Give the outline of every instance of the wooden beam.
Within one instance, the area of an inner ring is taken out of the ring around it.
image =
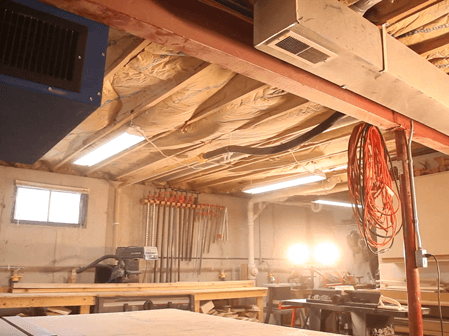
[[[177,81],[168,81],[157,88],[154,89],[152,101],[136,108],[136,109],[124,115],[121,119],[101,130],[88,139],[79,147],[54,166],[52,170],[56,170],[64,164],[75,158],[79,153],[103,138],[126,124],[149,108],[159,103],[181,89],[187,86],[195,80],[196,80],[196,76],[200,76],[203,71],[207,71],[208,63],[203,63],[191,72],[185,74],[183,78]]]
[[[147,46],[148,46],[150,42],[141,38],[113,28],[110,28],[109,33],[109,42],[107,52],[105,68],[105,76],[104,81],[107,81],[113,77],[118,71]]]
[[[259,88],[267,87],[268,86],[240,75],[234,75],[227,84],[200,106],[197,111],[193,114],[192,118],[183,124],[177,125],[172,130],[160,133],[150,139],[151,143],[163,137],[167,136],[190,124],[195,121],[206,117],[213,113],[219,108],[225,105],[227,101],[237,100],[239,98],[243,98],[246,91],[255,91]],[[114,156],[100,162],[89,169],[84,173],[87,175],[91,174],[96,171],[144,147],[152,145],[147,141],[136,145]],[[195,81],[199,82],[203,81],[203,77],[207,79],[212,76],[217,67],[212,66],[208,66],[209,73],[205,70],[193,75],[191,82]],[[133,118],[134,122],[138,124],[138,118]],[[213,108],[211,107],[215,104],[218,105]]]
[[[252,25],[229,14],[196,1],[158,0],[133,0],[131,5],[127,2],[116,0],[40,0],[46,3],[83,16],[163,45],[169,46],[187,54],[215,64],[302,97],[385,129],[400,127],[410,130],[411,126],[410,118],[395,112],[388,108],[308,72],[277,59],[257,50],[253,46],[253,29]],[[449,153],[449,136],[435,130],[419,122],[414,122],[415,139],[422,144],[445,153]],[[411,7],[416,7],[416,1],[423,5],[424,0],[410,0],[415,4]]]
[[[346,163],[347,161],[346,154],[349,137],[352,131],[352,127],[347,127],[343,130],[336,130],[327,135],[327,139],[323,134],[322,141],[316,141],[305,146],[293,153],[282,153],[278,155],[270,157],[275,162],[267,162],[265,158],[256,158],[248,162],[239,162],[233,167],[227,170],[224,175],[228,175],[221,178],[218,176],[209,176],[205,178],[197,177],[198,183],[192,183],[191,187],[198,191],[217,186],[236,182],[240,182],[245,178],[253,181],[261,177],[257,174],[272,171],[274,174],[276,169],[284,165],[288,166],[303,165],[313,162],[324,170],[325,168]],[[393,149],[391,136],[388,132],[385,137],[387,144]],[[297,171],[293,174],[306,173],[308,169],[304,169],[300,172]],[[216,191],[220,192],[227,191],[225,186]],[[335,158],[344,153],[343,159]],[[266,176],[262,176],[263,180],[267,180]],[[253,168],[256,172],[249,172]],[[273,179],[280,178],[273,176]]]
[[[277,183],[289,179],[294,179],[301,175],[314,173],[306,167],[303,166],[298,168],[293,169],[289,172],[285,172],[281,169],[277,170],[266,170],[244,176],[239,179],[235,179],[232,183],[224,183],[220,185],[206,186],[200,188],[193,185],[193,186],[197,192],[211,193],[215,194],[220,193],[237,193],[242,192],[242,189],[263,183],[265,185]],[[320,158],[319,160],[312,160],[314,169],[324,170],[324,168],[334,164],[341,165],[347,162],[347,152],[342,152]]]
[[[285,142],[298,135],[298,134],[305,133],[329,117],[331,113],[322,113],[305,121],[297,127],[285,131],[264,141],[257,146],[261,147],[262,146],[273,145],[273,138],[276,138],[276,143],[280,143]],[[188,173],[184,176],[174,178],[170,183],[177,184],[184,183],[199,178],[204,178],[212,174],[219,173],[218,172],[234,168],[225,167],[217,163],[215,167],[209,168],[198,172]],[[235,165],[242,168],[257,162],[262,162],[268,159],[276,159],[287,154],[281,153],[276,155],[272,155],[268,157],[254,157],[249,160],[250,161],[240,162]],[[317,141],[321,144],[328,143],[326,142],[320,142],[319,137],[310,142],[313,144],[304,144],[300,149],[296,149],[295,152],[297,153],[304,150],[307,150],[316,145]],[[326,137],[334,139],[337,136],[332,131],[326,133]],[[354,120],[349,124],[354,124],[359,121]],[[242,157],[238,157],[235,161],[242,159]],[[232,161],[227,164],[233,165],[233,161]],[[243,157],[250,157],[250,155],[246,155]]]
[[[269,87],[269,86],[255,81],[251,81],[250,84],[243,86],[245,87],[240,86],[238,91],[234,90],[230,92],[223,90],[215,97],[211,97],[211,101],[195,113],[181,128],[183,128],[195,122],[197,122],[217,112],[225,106],[229,104],[239,104],[240,101],[252,96],[259,92],[260,92]],[[132,169],[116,177],[117,180],[121,180],[128,176],[138,173],[146,169],[150,169],[156,163],[152,162]],[[179,129],[174,129],[174,130],[158,135],[151,139],[152,142],[179,131]],[[230,84],[231,89],[233,85],[237,85],[238,81],[241,81],[242,76],[238,76],[235,81],[231,79]],[[298,101],[305,102],[300,97],[295,100],[296,105]],[[163,158],[164,162],[167,158]],[[157,163],[161,165],[161,162]]]
[[[95,298],[93,294],[75,293],[60,293],[56,294],[42,293],[35,293],[31,294],[0,294],[0,308],[12,308],[45,307],[79,306],[91,305],[95,305]]]
[[[164,175],[170,175],[177,172],[189,166],[184,163],[171,165],[172,170],[159,170],[157,168],[163,166],[165,159],[158,161],[149,163],[120,176],[116,179],[120,179],[133,174],[140,174],[124,180],[127,185],[137,183],[150,178],[155,179],[160,178]],[[263,121],[268,121],[276,116],[278,117],[291,112],[305,104],[308,106],[309,103],[304,101],[302,98],[297,97],[292,99],[285,104],[276,108],[267,110],[267,112],[258,118],[250,121],[246,124],[242,125],[239,129],[243,129],[254,123],[254,122],[259,123]],[[290,136],[296,134],[296,132],[310,129],[326,118],[331,114],[323,113],[307,120],[296,128],[290,129],[286,131]],[[284,132],[272,137],[276,139],[268,139],[267,141],[263,141],[260,145],[278,143],[286,141]],[[208,110],[208,112],[201,114],[204,117],[210,114]],[[202,162],[195,160],[195,165]],[[159,173],[155,175],[155,170],[159,171]],[[249,93],[253,95],[255,91]],[[197,122],[200,119],[196,119]],[[233,103],[234,101],[229,102]]]
[[[416,44],[410,45],[408,46],[417,53],[424,57],[428,55],[429,54],[434,53],[441,49],[446,48],[448,47],[449,41],[449,33],[446,33],[446,34],[430,39],[421,42]]]
[[[400,303],[407,304],[407,290],[390,290],[387,288],[381,290],[382,295],[392,298],[400,302]],[[422,305],[427,305],[438,306],[438,300],[437,293],[433,292],[421,292]],[[441,305],[445,307],[449,307],[449,293],[441,293]]]
[[[256,184],[262,181],[268,183],[271,181],[279,181],[279,179],[288,177],[289,176],[297,176],[302,173],[307,173],[307,169],[299,166],[309,163],[313,161],[315,165],[322,161],[322,162],[331,160],[337,164],[344,164],[337,158],[341,155],[346,163],[346,149],[344,149],[340,152],[330,153],[325,155],[315,156],[315,154],[311,155],[304,155],[304,160],[300,156],[297,162],[293,161],[278,165],[272,164],[265,167],[262,163],[259,168],[252,172],[251,173],[250,168],[245,172],[241,172],[233,176],[226,176],[221,178],[217,178],[209,182],[202,182],[200,179],[199,183],[192,183],[191,185],[194,190],[199,191],[205,190],[211,188],[215,190],[227,191],[234,188],[238,183],[240,190],[243,185],[251,184]],[[282,168],[288,167],[289,165],[293,168],[289,171],[282,172]],[[267,173],[272,174],[271,176],[267,176]],[[298,166],[296,170],[292,167]]]
[[[390,24],[387,28],[388,33],[393,35],[397,37],[419,28],[445,15],[449,12],[449,0],[442,0],[442,1],[432,5],[420,11],[418,16],[416,12],[412,14],[417,16],[413,18],[409,18],[407,17],[394,23],[395,24]]]
[[[316,162],[342,153],[346,153],[349,135],[347,134],[340,138],[331,137],[330,139],[319,144],[315,143],[293,153],[288,152],[281,155],[276,156],[276,161],[268,161],[268,159],[273,159],[273,157],[265,158],[256,158],[254,161],[238,163],[226,171],[227,176],[220,178],[210,174],[205,180],[198,176],[198,183],[191,184],[195,190],[239,181],[244,178],[257,179],[257,175],[262,172],[275,171],[276,169],[291,165],[292,166],[305,164],[312,161]]]
[[[86,284],[76,283],[72,284],[60,283],[21,283],[13,284],[13,293],[31,293],[82,292],[113,292],[118,291],[123,292],[130,291],[169,290],[200,289],[236,288],[246,288],[255,286],[254,280],[243,280],[239,281],[229,281],[223,282],[219,281],[207,282],[190,282],[168,283],[128,283],[106,284],[96,283],[98,284]]]
[[[428,7],[443,1],[444,0],[397,0],[393,2],[387,1],[383,1],[378,4],[366,13],[366,18],[375,24],[380,25],[385,23],[392,24],[412,15]]]

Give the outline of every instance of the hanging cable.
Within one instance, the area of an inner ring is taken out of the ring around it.
[[[441,300],[440,295],[441,297],[440,281],[441,275],[440,270],[439,263],[437,259],[434,255],[430,254],[425,254],[424,256],[427,258],[432,257],[434,260],[436,264],[437,274],[437,288],[439,315],[441,332],[441,336],[444,336],[444,330],[443,317],[442,313]]]
[[[312,139],[325,131],[334,125],[337,121],[345,116],[345,115],[339,112],[334,112],[331,116],[315,127],[311,130],[285,143],[273,146],[261,148],[255,147],[239,146],[233,145],[220,148],[203,154],[203,159],[210,159],[216,156],[231,153],[240,153],[252,155],[268,155],[280,153],[294,148]]]
[[[350,137],[348,151],[348,167],[347,171],[349,192],[353,210],[357,221],[360,233],[371,252],[375,254],[379,254],[388,251],[391,247],[397,234],[403,225],[398,226],[396,216],[400,206],[400,199],[395,189],[399,190],[396,179],[392,178],[393,167],[385,142],[380,131],[377,127],[366,124],[360,124],[355,127]],[[393,181],[396,188],[393,188]]]

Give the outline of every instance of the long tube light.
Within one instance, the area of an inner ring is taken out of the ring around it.
[[[251,194],[255,194],[282,189],[290,187],[302,185],[311,183],[321,181],[325,179],[325,176],[317,175],[310,175],[312,176],[308,176],[286,181],[273,184],[265,186],[253,188],[251,189],[243,190],[243,192]]]
[[[106,159],[127,149],[144,140],[145,137],[124,132],[115,138],[99,147],[91,152],[75,161],[74,164],[84,166],[92,166]]]
[[[311,201],[314,203],[326,205],[336,206],[345,207],[352,207],[352,205],[351,203],[341,202],[326,200],[317,200],[315,201]],[[358,205],[358,207],[361,207],[361,205]]]

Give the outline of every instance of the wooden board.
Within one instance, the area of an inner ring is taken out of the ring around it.
[[[125,65],[134,57],[146,47],[150,42],[122,31],[117,30],[110,27],[106,62],[105,67],[105,81],[113,77],[113,75]]]
[[[397,290],[381,289],[382,295],[392,298],[398,301],[402,304],[403,303],[407,304],[407,292],[405,291]],[[438,294],[430,292],[421,292],[421,302],[423,306],[438,306]],[[444,306],[449,307],[449,293],[441,293],[441,305]]]
[[[165,309],[161,310],[118,313],[40,317],[28,317],[24,319],[55,333],[59,336],[79,335],[88,336],[98,336],[121,335],[136,336],[154,334],[161,336],[175,335],[194,336],[209,335],[220,336],[246,336],[250,335],[269,336],[275,335],[282,336],[298,335],[307,336],[323,335],[316,331],[303,330],[259,323],[250,322],[179,310]]]
[[[441,328],[439,320],[434,320],[424,319],[423,322],[424,335],[432,335],[441,336]],[[395,331],[400,332],[409,333],[409,323],[408,319],[399,318],[395,320]],[[444,335],[449,335],[449,322],[443,321]]]
[[[90,306],[95,304],[95,296],[91,294],[75,293],[63,293],[53,294],[43,293],[21,294],[10,294],[0,294],[0,308],[11,308],[34,307],[47,307],[52,306],[56,307],[67,306],[82,306],[86,305]]]
[[[35,293],[78,292],[96,292],[129,291],[152,290],[170,290],[174,289],[178,290],[187,289],[200,289],[237,288],[247,288],[256,286],[254,280],[246,280],[244,281],[230,281],[208,282],[188,282],[166,283],[131,283],[109,284],[68,284],[46,283],[18,283],[13,285],[12,290],[13,293]]]

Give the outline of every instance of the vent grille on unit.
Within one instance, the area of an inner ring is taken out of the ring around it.
[[[79,92],[81,85],[81,77],[83,65],[85,44],[88,30],[85,26],[9,1],[1,1],[0,6],[0,73],[71,91]]]
[[[303,61],[311,65],[316,66],[329,60],[337,56],[328,50],[291,31],[287,31],[278,36],[273,40],[272,40],[267,44],[284,53],[292,54],[299,58]]]
[[[292,37],[288,35],[288,37],[275,44],[279,47],[289,52],[314,64],[326,61],[330,56]]]

